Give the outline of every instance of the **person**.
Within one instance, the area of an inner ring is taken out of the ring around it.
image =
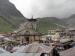
[[[13,45],[12,44],[8,44],[6,48],[7,51],[11,52],[12,48],[13,50]]]
[[[45,53],[43,53],[39,56],[45,56]]]
[[[60,56],[58,52],[56,45],[53,49],[53,56]]]

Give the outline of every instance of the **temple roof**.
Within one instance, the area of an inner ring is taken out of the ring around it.
[[[38,20],[36,19],[30,18],[32,19],[26,19],[31,22],[33,21],[36,22]]]

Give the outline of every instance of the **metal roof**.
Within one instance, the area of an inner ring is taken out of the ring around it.
[[[63,56],[75,56],[75,47],[73,48],[71,48],[67,50],[61,52],[60,55]]]
[[[17,51],[17,52],[28,53],[50,53],[52,51],[53,47],[52,46],[48,46],[41,44],[37,43],[33,43],[22,47],[18,50]]]
[[[18,53],[14,52],[16,53],[6,53],[0,54],[0,56],[40,56],[42,54],[40,53]]]

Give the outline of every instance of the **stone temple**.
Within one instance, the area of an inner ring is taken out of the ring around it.
[[[27,19],[27,21],[25,23],[21,24],[18,30],[17,31],[17,32],[19,36],[15,39],[19,41],[21,42],[19,43],[31,43],[36,41],[39,42],[40,40],[40,36],[41,38],[42,34],[38,32],[37,21],[37,19],[35,19],[32,17],[31,19]]]

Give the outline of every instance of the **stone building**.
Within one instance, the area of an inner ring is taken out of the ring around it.
[[[35,41],[39,41],[38,42],[40,41],[40,37],[43,35],[37,31],[37,23],[36,25],[37,19],[30,18],[32,19],[27,19],[27,21],[23,24],[21,25],[17,31],[17,36],[16,40],[20,41],[20,43],[31,43]]]

